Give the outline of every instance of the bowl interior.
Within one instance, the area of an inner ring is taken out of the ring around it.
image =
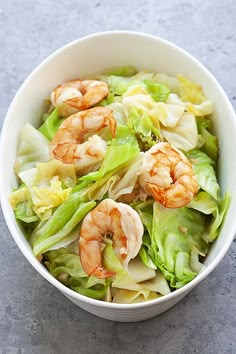
[[[22,251],[28,259],[38,270],[42,267],[32,255],[32,251],[27,242],[21,229],[15,220],[13,212],[8,202],[8,197],[12,190],[17,184],[13,169],[18,143],[18,134],[27,121],[38,128],[44,108],[44,101],[49,95],[51,90],[58,84],[73,78],[85,78],[89,75],[99,73],[111,66],[133,65],[139,70],[146,70],[156,72],[161,72],[173,75],[180,73],[188,77],[203,86],[206,96],[213,101],[215,109],[214,118],[214,128],[219,140],[220,147],[218,168],[220,184],[223,192],[230,191],[231,195],[231,204],[224,224],[219,237],[213,245],[205,263],[207,267],[197,278],[201,279],[214,268],[224,255],[231,243],[236,229],[236,160],[234,156],[234,143],[236,139],[236,121],[234,112],[223,90],[210,73],[197,61],[187,53],[166,41],[147,35],[123,31],[98,34],[83,38],[68,45],[47,58],[28,78],[18,92],[13,101],[7,115],[2,132],[0,164],[1,172],[0,178],[1,198],[3,210],[6,220],[12,234]],[[50,279],[57,287],[61,287],[49,274]],[[46,271],[42,269],[41,274],[45,275]],[[196,284],[199,280],[193,280]]]

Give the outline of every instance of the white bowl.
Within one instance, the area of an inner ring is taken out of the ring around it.
[[[37,271],[67,297],[77,305],[91,313],[107,319],[119,321],[137,321],[147,319],[159,314],[176,304],[209,274],[210,274],[222,259],[230,246],[236,231],[236,161],[235,156],[236,128],[236,119],[234,111],[226,95],[220,85],[204,66],[182,49],[164,40],[147,34],[123,31],[115,31],[91,35],[77,40],[60,49],[45,60],[31,73],[19,90],[13,100],[6,117],[1,136],[0,165],[0,187],[2,208],[7,224],[14,239],[21,251]],[[145,69],[150,71],[167,73],[173,75],[180,73],[192,79],[203,86],[206,96],[213,101],[215,107],[214,122],[214,128],[219,140],[220,151],[219,162],[219,180],[223,192],[230,191],[232,200],[223,227],[218,238],[213,244],[205,262],[205,269],[190,283],[172,293],[161,298],[144,303],[134,304],[119,304],[107,303],[86,297],[71,290],[60,283],[43,267],[33,255],[31,248],[27,242],[21,229],[15,219],[13,211],[8,201],[8,197],[17,183],[13,170],[13,166],[16,154],[19,132],[27,121],[37,127],[43,110],[43,101],[57,84],[67,80],[102,72],[106,67],[132,65],[140,70]]]

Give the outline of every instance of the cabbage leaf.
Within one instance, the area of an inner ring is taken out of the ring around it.
[[[129,262],[128,271],[124,270],[121,264],[115,255],[114,251],[111,244],[108,244],[103,252],[103,264],[106,269],[116,272],[111,285],[112,286],[113,302],[120,303],[131,303],[145,301],[152,299],[170,292],[169,286],[166,280],[163,276],[159,271],[157,272],[143,264],[143,262],[137,257]]]
[[[180,86],[180,97],[182,101],[186,102],[190,102],[194,104],[200,104],[205,101],[206,101],[206,98],[204,94],[201,86],[187,78],[181,75],[178,75],[177,78],[179,82]]]
[[[126,124],[127,119],[125,114],[123,106],[121,102],[113,102],[108,105],[108,108],[112,109],[114,118],[115,118],[117,125],[118,126],[125,126]],[[117,129],[119,135],[119,127]],[[116,134],[117,136],[117,131]]]
[[[138,173],[140,169],[142,154],[138,152],[133,158],[128,161],[124,166],[119,166],[113,171],[105,174],[102,178],[91,185],[88,190],[87,195],[90,200],[101,200],[107,192],[108,193],[108,197],[114,200],[118,199],[121,196],[132,192],[135,186],[136,182],[138,178]]]
[[[160,130],[156,128],[147,112],[134,108],[129,112],[129,114],[127,124],[130,129],[134,134],[138,135],[142,142],[147,144],[149,147],[155,145],[156,143],[156,138],[160,136]]]
[[[199,134],[201,134],[202,137],[204,142],[202,147],[201,148],[202,151],[206,153],[209,157],[215,161],[217,160],[218,152],[218,141],[217,137],[210,132],[211,124],[210,120],[205,118],[199,117],[197,117],[197,122]]]
[[[44,256],[46,265],[50,273],[61,282],[73,290],[83,295],[99,300],[104,299],[111,279],[108,280],[95,278],[94,276],[88,276],[84,271],[81,264],[79,255],[71,253],[65,248],[59,248],[61,249],[46,252]]]
[[[133,133],[131,133],[128,127],[124,126],[118,127],[116,136],[111,142],[110,146],[108,146],[104,159],[100,168],[98,171],[90,173],[80,178],[81,181],[97,181],[101,180],[104,176],[110,172],[114,172],[118,169],[124,167],[124,165],[128,163],[138,152],[139,154],[139,149],[137,141]]]
[[[44,162],[50,160],[49,147],[49,141],[47,138],[31,125],[28,122],[22,129],[20,133],[19,140],[19,146],[17,151],[15,165],[14,167],[16,174],[25,170],[35,167],[37,162]]]
[[[199,150],[194,150],[187,152],[186,155],[192,164],[193,169],[196,175],[198,183],[201,188],[202,189],[210,194],[213,198],[217,200],[219,197],[220,188],[218,184],[214,167],[215,164],[213,160],[203,152]]]
[[[16,219],[20,220],[27,224],[31,223],[36,222],[40,219],[39,218],[36,214],[33,208],[33,202],[28,188],[23,184],[16,191],[12,192],[10,196],[9,197],[9,201],[14,211]]]
[[[170,93],[170,92],[169,88],[162,84],[157,83],[151,80],[144,80],[145,87],[147,91],[154,100],[154,101],[159,102],[166,102]]]
[[[183,113],[175,127],[167,127],[161,126],[161,134],[170,144],[179,149],[184,151],[188,151],[194,149],[198,144],[198,131],[195,116],[187,112]]]
[[[170,92],[175,94],[179,94],[180,86],[179,82],[177,79],[177,78],[170,76],[164,73],[157,73],[153,76],[152,80],[160,84],[164,85],[169,88]]]
[[[170,286],[174,288],[179,288],[192,280],[198,273],[191,268],[191,252],[196,249],[198,254],[205,255],[208,250],[208,246],[201,236],[204,234],[205,215],[196,210],[190,209],[186,207],[175,209],[169,209],[164,207],[156,201],[153,205],[153,224],[150,236],[150,246],[152,249],[152,259],[168,281],[170,281]]]
[[[207,229],[203,236],[204,240],[207,242],[212,242],[218,237],[219,231],[224,219],[224,217],[228,208],[230,201],[229,193],[226,193],[223,199],[217,202],[208,192],[200,191],[187,206],[188,207],[197,210],[206,215],[211,215],[211,219],[209,219],[207,225]]]
[[[117,76],[126,77],[130,77],[136,74],[137,74],[137,70],[132,66],[123,66],[119,67],[115,67],[109,68],[103,71],[103,75],[110,76],[112,75]]]
[[[73,231],[78,225],[85,215],[92,209],[97,205],[94,201],[87,202],[87,186],[85,185],[75,187],[75,191],[72,191],[67,200],[66,200],[56,208],[54,212],[48,220],[40,222],[39,224],[33,232],[30,238],[30,242],[32,246],[34,254],[37,255],[47,251],[51,249],[51,247],[55,248],[55,245],[64,240],[67,245],[68,241],[68,237],[72,242],[75,237]]]
[[[73,164],[66,164],[58,160],[54,159],[44,163],[37,163],[35,168],[24,171],[19,174],[20,179],[29,187],[36,186],[45,187],[50,184],[53,177],[57,176],[60,181],[62,182],[65,187],[72,188],[76,185],[76,175],[75,168]]]
[[[38,131],[40,131],[44,136],[50,140],[52,140],[56,133],[58,129],[64,120],[59,115],[58,109],[57,108],[52,111],[52,112],[46,119],[44,123],[39,127]]]
[[[24,201],[23,198],[23,191],[19,189],[13,192],[10,197],[10,201],[15,209],[17,204],[22,203],[17,207],[19,215],[19,209],[24,216],[24,209],[29,217],[33,215],[29,211],[29,205],[31,205],[33,212],[42,220],[47,220],[52,214],[53,210],[69,197],[71,190],[76,184],[76,176],[74,166],[70,164],[65,164],[57,160],[51,160],[44,163],[37,163],[36,167],[20,172],[19,176],[25,186],[24,191],[28,190],[24,195]]]

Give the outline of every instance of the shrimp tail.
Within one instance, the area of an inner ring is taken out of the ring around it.
[[[117,273],[108,270],[104,268],[99,266],[100,267],[98,267],[93,271],[92,275],[100,279],[102,279],[110,277],[116,274]]]
[[[116,136],[116,121],[113,116],[113,113],[111,112],[108,117],[109,125],[111,134],[113,138]]]
[[[100,242],[97,240],[85,240],[84,238],[80,237],[79,242],[79,252],[80,256],[81,264],[84,270],[87,275],[92,275],[100,279],[102,279],[115,275],[116,273],[108,270],[103,267],[102,264],[102,257],[100,249]]]

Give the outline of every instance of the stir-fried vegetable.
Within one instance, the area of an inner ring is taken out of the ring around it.
[[[138,72],[133,66],[109,68],[93,80],[72,80],[56,87],[51,94],[51,106],[38,130],[27,123],[21,131],[15,165],[15,172],[19,180],[19,187],[8,197],[16,217],[25,229],[27,237],[35,255],[42,257],[42,262],[51,274],[66,286],[81,294],[95,299],[119,303],[133,303],[152,300],[166,295],[190,282],[204,267],[204,259],[208,253],[212,242],[217,238],[230,202],[229,192],[222,196],[216,173],[218,146],[218,141],[211,128],[212,102],[205,97],[202,87],[181,75],[173,77],[163,73]]]

